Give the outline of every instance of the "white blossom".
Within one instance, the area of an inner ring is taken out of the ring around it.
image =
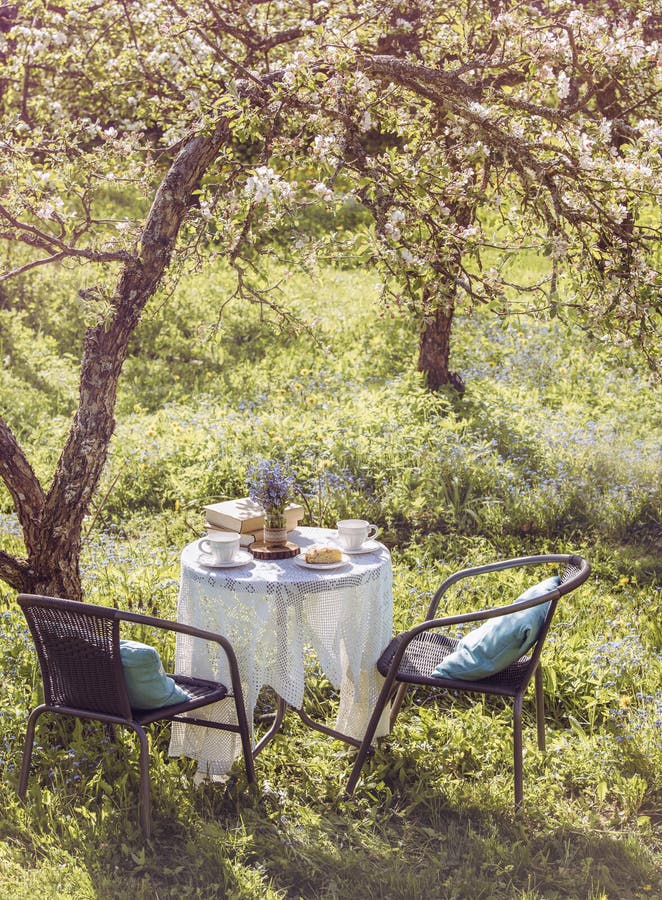
[[[200,200],[199,205],[199,213],[202,218],[207,221],[211,221],[213,218],[213,213],[210,201],[208,200]]]
[[[638,128],[644,138],[652,142],[658,143],[662,143],[662,124],[653,119],[641,119],[638,124]]]
[[[332,165],[336,164],[339,158],[339,153],[336,138],[332,135],[317,135],[314,141],[312,149],[314,154],[322,160],[328,162]]]
[[[44,201],[37,209],[37,216],[43,219],[48,219],[52,218],[55,209],[52,202],[48,201]]]
[[[470,112],[478,118],[483,119],[489,118],[490,110],[482,104],[476,101],[471,101],[468,106]]]
[[[279,176],[271,167],[261,166],[256,168],[254,174],[248,177],[246,181],[245,190],[248,196],[257,203],[265,201],[270,205],[278,196],[284,199],[289,198],[293,192],[292,187]]]
[[[361,120],[360,127],[360,131],[364,133],[368,131],[373,125],[373,121],[371,116],[370,111],[366,110],[363,115]]]
[[[612,122],[607,119],[603,119],[599,125],[599,132],[601,137],[606,143],[610,143],[611,139],[612,127]]]
[[[610,209],[611,214],[614,220],[617,224],[621,224],[628,216],[628,210],[626,206],[622,204],[613,204]]]
[[[329,200],[333,198],[333,190],[328,187],[327,185],[322,182],[318,182],[313,189],[316,194],[322,199]]]
[[[365,73],[359,71],[354,74],[354,85],[358,93],[362,95],[367,94],[372,87],[372,82]]]
[[[559,71],[557,78],[557,91],[559,99],[567,99],[570,91],[570,79],[564,71]]]

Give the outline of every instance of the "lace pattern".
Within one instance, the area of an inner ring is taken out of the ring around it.
[[[352,737],[361,738],[383,682],[375,664],[392,637],[392,572],[389,551],[382,545],[372,553],[352,555],[347,566],[326,571],[301,568],[293,559],[272,561],[255,560],[243,567],[208,569],[198,559],[197,541],[183,549],[181,561],[181,581],[178,615],[180,621],[225,635],[232,642],[237,658],[250,723],[261,687],[270,686],[290,705],[300,708],[304,693],[304,662],[308,648],[315,652],[324,673],[341,694],[335,728]],[[231,733],[173,723],[170,756],[184,755],[198,760],[198,777],[222,778],[240,752],[239,737]],[[216,646],[181,634],[176,641],[176,674],[215,679],[230,684],[226,661]],[[300,528],[289,537],[303,548],[330,539],[335,533],[324,529]],[[208,708],[207,715],[227,718],[233,702],[225,700]]]

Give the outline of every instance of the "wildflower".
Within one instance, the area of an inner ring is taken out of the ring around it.
[[[267,459],[260,459],[249,467],[247,478],[250,498],[261,505],[265,511],[267,526],[272,522],[277,523],[282,517],[287,503],[294,485],[294,476],[286,470],[284,465],[280,462]]]

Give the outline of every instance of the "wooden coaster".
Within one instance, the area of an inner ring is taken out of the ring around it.
[[[268,547],[264,541],[256,541],[249,545],[247,549],[256,559],[271,560],[291,558],[299,554],[301,549],[299,546],[289,541],[284,544],[277,547]]]

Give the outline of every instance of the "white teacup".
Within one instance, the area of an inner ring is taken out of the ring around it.
[[[210,557],[214,564],[228,563],[232,561],[240,546],[240,535],[235,532],[227,532],[210,530],[205,537],[198,542],[199,549]]]
[[[367,540],[374,538],[378,534],[380,529],[375,525],[365,520],[357,519],[349,519],[336,522],[337,526],[338,538],[341,544],[348,550],[355,550],[360,549]]]

